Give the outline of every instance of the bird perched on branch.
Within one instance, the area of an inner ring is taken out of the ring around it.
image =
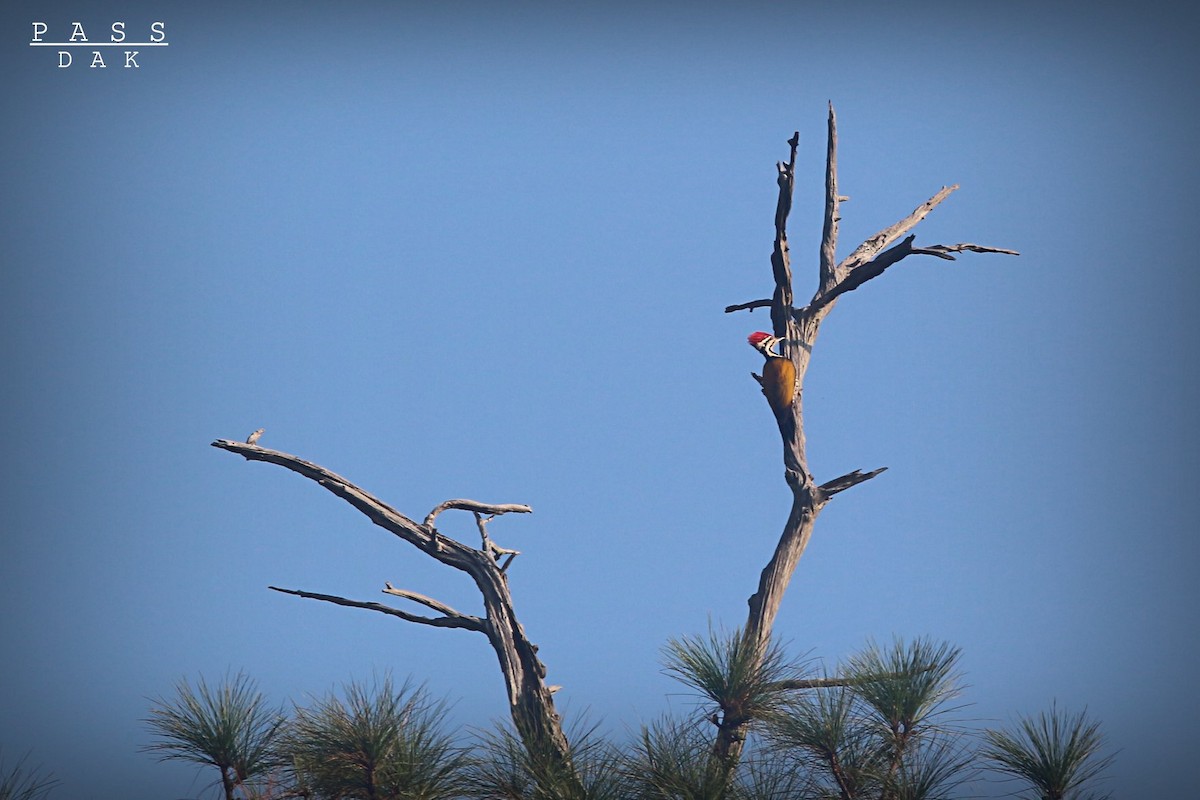
[[[791,360],[775,350],[781,343],[781,338],[758,330],[748,336],[748,343],[761,353],[766,359],[763,370],[763,374],[759,381],[770,406],[778,419],[782,421],[790,417],[789,410],[794,399],[796,374],[795,366]]]
[[[246,441],[247,444],[255,445],[263,434],[265,429],[259,428],[250,434]]]

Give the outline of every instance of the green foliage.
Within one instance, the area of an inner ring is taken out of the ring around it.
[[[711,732],[701,727],[704,723],[665,719],[643,728],[631,761],[630,772],[637,785],[637,796],[646,800],[721,800],[725,794],[724,774],[709,757],[712,747]]]
[[[872,641],[860,652],[848,660],[844,673],[851,681],[856,695],[869,705],[887,729],[898,741],[947,709],[947,702],[959,694],[956,670],[961,651],[948,644],[919,639],[907,644],[896,638],[889,648],[883,648]]]
[[[768,750],[743,759],[732,781],[719,762],[711,757],[713,746],[710,722],[702,720],[688,721],[664,718],[644,728],[628,758],[629,798],[640,800],[782,800],[814,797],[808,791],[810,784],[808,776],[797,769],[790,758]]]
[[[781,649],[772,642],[760,656],[759,645],[746,639],[739,628],[729,632],[714,630],[711,626],[708,635],[670,639],[664,649],[664,667],[666,672],[697,691],[716,705],[728,721],[751,721],[765,717],[779,708],[786,695],[778,684],[798,677],[802,671],[801,667],[787,660]]]
[[[485,800],[527,800],[535,797],[538,790],[539,774],[543,771],[538,759],[526,749],[519,737],[507,727],[498,723],[492,730],[481,733],[482,744],[480,757],[473,760],[469,767],[467,783],[469,796]]]
[[[583,723],[567,729],[570,748],[566,761],[556,749],[524,741],[508,723],[478,734],[475,746],[464,749],[445,729],[446,706],[406,683],[397,689],[388,677],[369,686],[356,683],[296,711],[291,723],[269,708],[250,680],[239,674],[214,688],[180,682],[172,702],[158,701],[147,721],[159,740],[146,748],[161,757],[219,766],[225,795],[260,800],[297,796],[314,800],[860,800],[948,800],[961,784],[975,775],[977,757],[1030,786],[1033,800],[1088,800],[1087,787],[1109,765],[1098,723],[1057,710],[1021,720],[1014,729],[985,731],[982,751],[971,750],[972,739],[952,719],[958,692],[959,649],[923,639],[880,646],[871,641],[833,676],[808,678],[773,645],[758,660],[740,633],[709,632],[708,636],[671,640],[665,648],[665,670],[699,692],[706,700],[690,719],[663,719],[643,727],[630,744],[620,749]],[[0,775],[0,800],[41,800],[54,782],[19,770]],[[714,747],[715,727],[730,718],[754,722],[740,760],[723,761]]]
[[[774,643],[761,656],[737,630],[730,634],[710,631],[708,636],[671,640],[665,649],[667,671],[720,708],[726,722],[758,722],[769,744],[756,762],[732,776],[713,760],[711,734],[697,723],[662,723],[643,730],[635,770],[648,788],[643,796],[675,800],[722,800],[748,796],[870,798],[885,800],[932,800],[943,797],[964,778],[970,761],[957,734],[939,723],[958,691],[956,669],[960,653],[956,648],[922,639],[907,643],[897,640],[887,648],[871,643],[848,661],[838,677],[801,681],[801,665],[788,661]]]
[[[508,724],[500,724],[479,734],[480,746],[468,769],[467,796],[481,800],[621,800],[629,796],[623,755],[596,734],[596,728],[581,722],[566,731],[570,743],[570,772],[565,771],[559,758],[527,746]]]
[[[1020,717],[1015,729],[985,731],[985,745],[980,754],[996,769],[1028,784],[1033,790],[1024,796],[1043,800],[1079,800],[1104,796],[1085,791],[1113,761],[1114,755],[1101,755],[1105,743],[1098,722],[1089,720],[1085,711],[1073,715],[1061,710],[1054,704],[1049,712],[1042,712],[1035,717]]]
[[[729,800],[807,800],[818,797],[817,787],[810,774],[799,768],[789,753],[767,749],[760,752],[753,751],[743,759],[736,780],[730,788]]]
[[[919,747],[913,749],[899,763],[893,780],[888,784],[889,796],[899,800],[949,800],[957,787],[975,774],[973,753],[969,751],[961,738],[937,733],[924,738]]]
[[[812,775],[816,784],[827,788],[834,796],[859,797],[876,788],[878,777],[884,770],[883,753],[870,725],[864,723],[860,701],[847,686],[816,689],[794,698],[769,720],[768,736],[776,748],[790,752],[798,765]]]
[[[283,761],[277,749],[286,719],[279,710],[269,708],[265,698],[250,678],[240,673],[232,678],[227,675],[217,686],[211,688],[201,677],[194,688],[185,678],[178,682],[173,700],[157,699],[145,722],[158,740],[142,749],[159,754],[160,760],[179,760],[218,767],[225,796],[231,800],[234,789],[266,776]]]
[[[886,649],[872,643],[849,660],[841,675],[792,697],[783,707],[770,716],[767,735],[776,748],[791,754],[798,766],[808,772],[819,789],[815,796],[893,800],[934,800],[944,797],[967,776],[970,760],[956,731],[940,723],[949,701],[958,694],[955,671],[959,650],[920,639],[907,644],[898,640]]]
[[[343,688],[344,699],[331,694],[308,708],[298,708],[287,740],[297,784],[312,796],[323,798],[361,798],[367,800],[447,800],[459,796],[466,754],[443,729],[445,703],[431,701],[423,690],[406,684],[395,690],[389,676],[371,687],[352,682]]]
[[[60,782],[48,773],[43,773],[40,768],[31,768],[26,766],[27,754],[10,768],[4,768],[0,760],[0,800],[41,800]]]

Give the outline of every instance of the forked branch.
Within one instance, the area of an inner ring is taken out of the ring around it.
[[[938,244],[920,248],[914,247],[915,234],[910,234],[900,243],[882,253],[871,261],[853,268],[847,275],[827,291],[818,294],[810,304],[809,309],[814,310],[825,307],[842,294],[856,289],[868,281],[880,275],[887,269],[910,255],[929,255],[951,261],[956,260],[951,253],[967,251],[979,253],[993,253],[1013,255],[1020,255],[1017,251],[965,243],[950,245]]]
[[[902,219],[878,232],[863,242],[844,260],[838,266],[838,271],[844,276],[872,259],[883,249],[917,225],[936,207],[960,187],[956,184],[948,187],[944,187]]]
[[[434,618],[417,615],[376,602],[352,600],[340,596],[269,586],[271,590],[308,599],[313,599],[344,606],[371,610],[394,616],[409,622],[437,627],[460,628],[483,632],[484,624],[482,619],[455,613]]]

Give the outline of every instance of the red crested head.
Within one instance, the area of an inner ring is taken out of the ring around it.
[[[757,348],[766,340],[773,338],[770,334],[760,331],[756,331],[748,336],[748,344]]]

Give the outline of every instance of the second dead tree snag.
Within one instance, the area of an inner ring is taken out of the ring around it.
[[[886,466],[863,472],[859,469],[817,485],[808,467],[803,419],[803,383],[820,326],[841,295],[856,289],[910,255],[928,255],[954,261],[954,253],[969,252],[1017,255],[1016,251],[967,243],[914,247],[914,234],[893,245],[959,186],[944,187],[907,216],[870,237],[839,263],[836,258],[841,203],[848,199],[839,194],[837,175],[837,125],[833,104],[829,106],[825,182],[825,197],[817,290],[806,306],[795,308],[786,226],[793,195],[798,132],[789,140],[789,161],[777,164],[779,192],[775,217],[775,237],[771,263],[775,287],[771,298],[728,306],[725,313],[769,307],[773,334],[780,339],[780,355],[791,360],[796,375],[790,415],[776,415],[782,440],[785,479],[793,494],[791,509],[774,553],[761,574],[757,589],[748,601],[748,618],[743,630],[744,644],[761,658],[767,651],[775,620],[786,589],[811,536],[817,516],[834,495],[881,474]],[[713,757],[730,777],[739,760],[751,721],[735,714],[719,718]]]
[[[570,782],[575,779],[568,742],[552,698],[553,690],[545,684],[546,668],[537,656],[538,648],[527,637],[518,618],[508,584],[507,570],[518,551],[494,544],[486,527],[492,518],[509,513],[532,513],[530,506],[518,504],[490,504],[464,499],[448,500],[436,506],[420,524],[344,478],[316,464],[290,454],[247,443],[218,439],[211,445],[251,460],[276,464],[309,479],[355,507],[376,524],[445,565],[469,574],[481,596],[484,608],[483,616],[468,615],[426,595],[384,584],[383,593],[413,602],[434,612],[434,617],[417,614],[384,604],[295,589],[269,588],[294,596],[380,612],[413,623],[446,628],[458,628],[484,633],[496,655],[506,684],[510,714],[520,738],[533,759],[554,779]],[[434,525],[439,515],[448,509],[473,513],[481,539],[481,547],[473,548],[440,532]]]

